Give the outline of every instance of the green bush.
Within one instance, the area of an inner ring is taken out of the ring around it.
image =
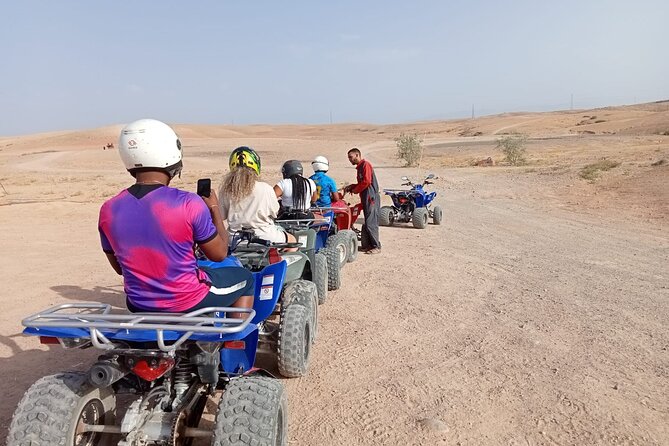
[[[620,165],[620,162],[604,159],[595,163],[589,164],[582,168],[580,172],[580,176],[584,179],[591,181],[596,180],[601,174],[601,172],[610,170]]]
[[[421,159],[423,150],[422,141],[416,134],[409,134],[401,133],[399,137],[395,138],[397,148],[396,157],[404,161],[407,167],[419,165]]]
[[[504,153],[506,161],[515,166],[526,164],[526,151],[525,144],[528,136],[520,134],[515,134],[513,135],[505,136],[497,140],[496,148],[500,150]]]

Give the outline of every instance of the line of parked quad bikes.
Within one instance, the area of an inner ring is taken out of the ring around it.
[[[40,337],[43,344],[59,344],[65,348],[98,348],[103,353],[87,372],[69,372],[43,377],[29,388],[14,413],[7,441],[7,445],[84,446],[115,444],[123,446],[165,445],[190,445],[196,438],[211,439],[211,445],[288,445],[287,397],[281,381],[262,369],[255,368],[256,354],[262,353],[276,361],[278,372],[285,377],[302,377],[308,372],[311,348],[318,336],[318,307],[327,301],[328,291],[337,290],[341,284],[341,268],[356,260],[361,232],[354,226],[361,211],[361,204],[312,209],[316,218],[306,220],[277,221],[296,237],[297,243],[270,244],[255,238],[252,231],[241,231],[234,236],[230,246],[232,255],[224,261],[243,266],[253,272],[255,281],[255,301],[252,309],[208,308],[185,314],[162,314],[152,313],[114,314],[107,303],[72,303],[58,305],[23,319],[24,334]],[[402,177],[407,190],[384,190],[394,205],[381,207],[379,224],[386,226],[409,221],[417,228],[424,229],[430,217],[436,225],[441,224],[442,208],[431,205],[437,193],[422,189],[435,177],[430,173],[420,185]],[[198,428],[207,400],[218,390],[222,390],[213,429]],[[203,258],[202,266],[221,266]],[[245,313],[246,317],[226,317],[233,313]]]

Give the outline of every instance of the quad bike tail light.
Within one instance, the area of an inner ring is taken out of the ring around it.
[[[282,259],[279,253],[277,248],[270,248],[268,254],[268,259],[270,264],[280,263]]]
[[[156,380],[173,368],[175,364],[175,360],[170,357],[164,357],[162,358],[155,358],[147,360],[146,359],[142,359],[134,363],[131,369],[134,374],[143,379],[149,382]]]
[[[228,349],[242,350],[245,349],[245,341],[239,340],[235,340],[233,341],[225,341],[223,344],[223,348]]]
[[[55,337],[49,336],[39,336],[40,344],[47,345],[55,345],[60,344],[59,339]]]

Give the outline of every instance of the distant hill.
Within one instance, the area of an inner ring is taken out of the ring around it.
[[[172,124],[182,139],[233,139],[256,138],[349,139],[353,137],[360,140],[389,139],[402,132],[413,132],[425,137],[455,137],[492,136],[516,133],[523,133],[533,136],[555,136],[573,134],[669,135],[669,100],[648,103],[591,109],[544,112],[515,112],[469,119],[444,120],[378,125],[359,123],[351,123],[328,125],[249,125],[245,126],[182,124]],[[112,125],[101,128],[73,131],[63,131],[13,137],[0,137],[0,151],[23,147],[56,149],[60,148],[77,149],[101,148],[110,143],[115,144],[122,125]]]

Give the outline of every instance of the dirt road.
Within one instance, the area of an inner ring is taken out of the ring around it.
[[[579,211],[564,206],[548,192],[545,177],[507,173],[504,169],[438,169],[438,201],[445,209],[443,225],[420,230],[407,227],[382,228],[383,253],[375,256],[360,255],[356,263],[345,267],[342,289],[332,293],[320,312],[321,333],[313,351],[310,373],[305,378],[286,380],[290,404],[290,445],[484,444],[489,445],[614,444],[669,445],[669,243],[665,222],[628,220],[623,214]],[[3,438],[14,407],[29,385],[41,376],[61,370],[85,367],[96,352],[73,352],[39,346],[35,339],[19,336],[21,317],[60,301],[105,301],[120,307],[124,301],[120,284],[98,249],[96,218],[102,197],[90,187],[69,202],[18,203],[7,200],[0,210],[1,277],[3,286],[0,320],[0,418]],[[380,161],[377,173],[383,186],[396,187],[400,176],[414,173]],[[333,173],[341,179],[353,175],[341,165]]]
[[[297,444],[665,444],[669,439],[669,395],[667,266],[669,253],[666,236],[652,228],[606,223],[526,201],[476,197],[514,185],[495,182],[482,189],[477,174],[446,172],[454,187],[445,193],[446,225],[421,231],[405,228],[383,228],[383,255],[364,258],[346,271],[344,285],[322,312],[323,342],[315,348],[314,367],[306,379],[287,382],[291,393],[292,437]],[[422,427],[424,418],[440,420],[432,430]]]

